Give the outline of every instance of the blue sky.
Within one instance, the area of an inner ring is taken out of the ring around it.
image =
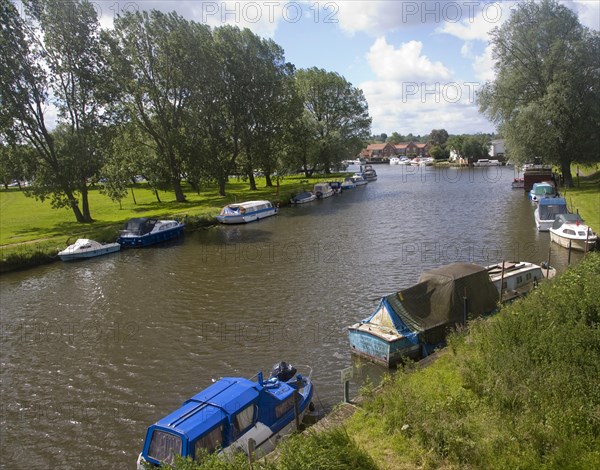
[[[252,1],[92,0],[101,16],[101,25],[111,27],[114,14],[129,9],[158,9],[162,11],[176,11],[185,18],[215,26],[227,23],[249,28],[261,36],[271,38],[285,49],[286,59],[298,68],[317,67],[338,73],[364,92],[373,121],[372,133],[428,134],[432,129],[444,128],[451,134],[483,132],[494,132],[494,126],[478,112],[475,96],[477,89],[487,80],[494,79],[493,62],[487,41],[489,30],[504,23],[517,1],[462,0],[423,1],[419,0],[359,1],[297,1],[261,0]],[[559,0],[578,14],[582,24],[594,29],[600,29],[600,0]]]

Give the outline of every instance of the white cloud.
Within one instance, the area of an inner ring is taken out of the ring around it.
[[[484,82],[495,78],[494,62],[492,56],[492,52],[493,48],[491,44],[488,44],[483,54],[474,57],[473,62],[473,69],[475,73],[475,77],[479,80]]]
[[[446,79],[450,77],[450,71],[440,62],[433,62],[426,56],[421,54],[423,47],[423,43],[414,40],[406,43],[402,43],[398,49],[387,43],[385,37],[379,37],[372,45],[367,55],[367,59],[371,68],[377,77],[384,79],[409,80],[431,80]]]
[[[600,3],[596,0],[574,0],[564,1],[564,0],[560,2],[577,13],[580,21],[583,25],[595,30],[600,30]]]

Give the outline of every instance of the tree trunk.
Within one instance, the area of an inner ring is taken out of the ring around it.
[[[573,185],[573,180],[571,172],[571,162],[569,161],[563,161],[565,160],[561,161],[561,170],[563,177],[564,186],[569,188],[574,186]]]
[[[138,205],[137,204],[135,196],[133,189],[133,187],[129,188],[131,189],[131,194],[133,199],[134,205]]]
[[[182,202],[186,202],[186,199],[181,186],[181,181],[177,178],[172,178],[172,186],[174,190],[176,198],[176,201],[182,203]]]
[[[219,189],[219,194],[220,196],[224,196],[226,195],[225,191],[226,183],[226,177],[225,177],[222,175],[220,175],[218,179]]]
[[[254,178],[254,174],[251,168],[247,169],[247,174],[249,179],[250,189],[251,191],[255,191],[257,190],[255,176]]]
[[[265,174],[266,182],[266,187],[273,187],[273,184],[271,178],[270,172],[266,172]]]
[[[91,216],[89,207],[88,190],[86,183],[84,181],[82,188],[81,187],[82,210],[82,214],[85,222],[91,223],[93,220]]]
[[[77,222],[81,223],[85,223],[86,222],[82,213],[78,205],[77,201],[73,195],[71,191],[65,191],[65,193],[69,202],[69,204],[76,218]]]
[[[155,187],[154,192],[157,199],[158,203],[161,203],[162,202],[159,195],[158,191]],[[180,202],[182,201],[177,201]]]

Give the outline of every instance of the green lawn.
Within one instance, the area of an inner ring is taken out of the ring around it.
[[[579,212],[582,217],[585,221],[596,233],[600,233],[600,171],[596,171],[586,176],[579,177],[579,182],[575,179],[575,188],[563,188],[562,193],[566,199],[570,210],[574,212]]]
[[[173,191],[159,191],[160,204],[153,192],[144,184],[137,184],[132,186],[137,204],[135,204],[131,192],[120,204],[112,201],[95,189],[90,191],[89,199],[91,215],[95,222],[89,224],[77,223],[71,210],[63,209],[52,209],[49,200],[42,202],[26,196],[17,187],[0,191],[0,254],[3,262],[13,254],[25,259],[29,254],[41,252],[51,256],[64,247],[67,241],[85,237],[96,239],[100,241],[114,241],[118,231],[128,219],[136,217],[172,218],[210,221],[227,203],[258,199],[265,199],[285,205],[292,195],[303,189],[312,189],[313,185],[319,181],[342,180],[342,173],[306,179],[302,176],[285,177],[280,183],[279,191],[276,187],[266,188],[264,178],[257,178],[257,191],[250,191],[248,182],[233,178],[227,185],[227,197],[219,197],[217,185],[205,185],[198,194],[189,186],[184,186],[187,202],[183,203],[176,202]]]

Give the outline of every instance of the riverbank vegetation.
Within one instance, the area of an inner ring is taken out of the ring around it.
[[[214,218],[223,206],[229,203],[260,199],[266,199],[283,206],[287,204],[291,196],[301,191],[311,189],[315,183],[323,181],[340,180],[343,174],[335,173],[328,175],[315,175],[310,180],[298,175],[281,178],[275,187],[267,187],[265,177],[256,177],[257,190],[251,191],[244,178],[231,178],[227,184],[227,196],[221,197],[216,184],[207,184],[199,190],[187,185],[182,186],[186,203],[176,203],[174,191],[157,191],[146,183],[130,184],[127,193],[120,202],[114,202],[97,188],[89,189],[89,200],[95,206],[96,219],[93,223],[81,224],[75,221],[67,210],[57,211],[51,210],[48,200],[43,203],[27,197],[17,188],[0,191],[0,273],[56,260],[56,253],[78,238],[90,238],[103,242],[114,242],[125,221],[133,217],[174,218],[185,221],[187,230],[213,224]]]
[[[310,431],[290,438],[281,445],[277,460],[250,464],[241,457],[234,464],[214,457],[200,467],[188,462],[176,468],[231,469],[238,468],[269,469],[345,469],[480,468],[493,469],[516,468],[565,468],[594,469],[600,466],[600,253],[589,253],[584,260],[556,279],[543,284],[526,298],[504,307],[492,318],[473,322],[464,330],[451,336],[448,347],[432,365],[422,369],[409,365],[385,379],[381,390],[365,400],[354,415],[339,426],[319,434]]]

